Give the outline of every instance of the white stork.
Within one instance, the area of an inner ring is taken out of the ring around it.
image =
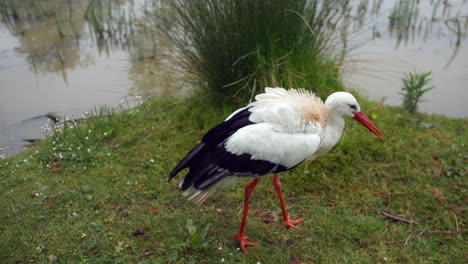
[[[170,180],[183,169],[189,168],[189,172],[179,185],[189,199],[197,203],[203,203],[214,190],[232,183],[235,179],[250,177],[255,179],[245,189],[245,198],[242,222],[238,233],[231,237],[238,239],[242,250],[247,254],[246,245],[259,245],[250,241],[244,235],[251,194],[262,176],[274,174],[273,182],[278,194],[281,203],[284,225],[297,229],[295,225],[305,219],[291,220],[287,212],[282,192],[278,173],[290,170],[307,160],[312,160],[326,153],[340,140],[345,124],[343,116],[349,116],[360,122],[379,138],[383,139],[383,135],[362,111],[354,96],[346,92],[337,92],[330,95],[324,103],[310,91],[302,90],[275,88],[266,88],[265,93],[257,95],[255,101],[231,114],[225,121],[213,128],[203,137],[201,142],[190,151],[170,173]]]

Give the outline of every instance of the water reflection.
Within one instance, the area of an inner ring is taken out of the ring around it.
[[[466,12],[468,3],[464,0],[452,1],[432,1],[402,0],[386,1],[376,0],[371,3],[365,1],[368,11],[351,10],[350,17],[360,12],[365,12],[364,20],[350,20],[348,52],[345,62],[345,81],[350,87],[365,91],[372,98],[377,99],[386,98],[385,103],[393,105],[401,105],[402,99],[399,94],[402,84],[401,79],[404,73],[415,71],[420,72],[432,71],[433,84],[437,87],[424,96],[425,102],[421,104],[421,111],[432,113],[441,113],[457,117],[468,117],[468,110],[465,105],[467,95],[466,88],[466,74],[468,65],[464,58],[468,57],[468,50],[465,42],[468,31],[468,16]],[[355,4],[359,1],[351,1]]]
[[[45,118],[31,119],[52,112],[59,116],[79,115],[100,105],[113,107],[140,95],[174,95],[174,90],[183,91],[186,87],[181,80],[181,75],[172,74],[176,71],[173,64],[164,53],[168,53],[161,46],[154,19],[155,13],[162,4],[158,1],[141,1],[109,0],[75,1],[47,0],[43,1],[26,0],[24,1],[11,1],[11,7],[0,6],[0,76],[2,88],[0,99],[0,149],[0,154],[12,155],[24,149],[24,138],[42,137],[38,123],[45,122]]]
[[[80,37],[85,25],[85,21],[81,18],[86,8],[86,1],[74,1],[69,4],[65,4],[60,1],[19,1],[11,4],[10,13],[9,17],[7,11],[3,12],[3,25],[18,39],[20,44],[14,49],[18,56],[25,56],[25,60],[30,66],[32,71],[37,74],[57,73],[61,74],[66,81],[66,70],[78,67],[88,67],[92,60],[91,54],[82,54],[80,47]]]

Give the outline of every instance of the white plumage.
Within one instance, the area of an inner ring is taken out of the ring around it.
[[[320,145],[320,135],[311,133],[301,132],[290,133],[283,130],[288,128],[278,124],[266,123],[258,123],[258,124],[247,126],[240,129],[228,138],[225,145],[226,150],[233,154],[240,155],[246,153],[250,155],[252,160],[264,160],[281,165],[289,169],[295,166],[314,154]]]
[[[170,179],[185,168],[189,168],[189,172],[180,184],[181,189],[185,190],[184,194],[195,202],[200,203],[207,199],[212,192],[219,187],[228,185],[238,178],[243,177],[257,177],[271,174],[275,174],[275,186],[280,196],[285,225],[297,228],[293,225],[303,220],[292,221],[287,215],[279,181],[278,173],[292,169],[304,161],[316,158],[327,152],[340,140],[345,124],[342,116],[349,116],[360,122],[379,137],[383,138],[382,134],[372,122],[363,114],[359,105],[356,100],[351,94],[344,92],[334,93],[328,97],[325,103],[311,92],[303,90],[276,88],[266,88],[265,93],[255,96],[256,100],[247,106],[236,111],[223,122],[209,131],[203,138],[201,143],[194,147],[170,174]],[[239,232],[235,237],[239,239],[242,249],[246,252],[244,245],[253,245],[243,235],[246,216]],[[246,203],[244,211],[244,216],[248,208],[248,200],[259,179],[255,179],[246,190]]]
[[[240,127],[227,137],[215,143],[221,146],[226,152],[236,155],[248,154],[251,161],[260,160],[283,166],[287,170],[292,168],[304,161],[314,159],[328,152],[340,140],[344,127],[343,115],[353,117],[355,113],[360,113],[360,107],[356,100],[351,94],[344,92],[338,92],[329,96],[325,103],[311,92],[302,89],[266,88],[265,93],[257,95],[254,101],[247,106],[236,111],[227,118],[224,123],[228,122],[239,113],[243,111],[249,111],[247,118],[252,124]],[[252,172],[236,172],[231,170],[230,173],[224,170],[225,175],[215,185],[205,189],[198,189],[192,186],[183,194],[198,203],[204,202],[216,188],[228,186],[238,177],[251,176],[263,176]],[[277,167],[273,167],[267,174],[275,173]],[[215,166],[216,170],[222,170],[219,166]]]

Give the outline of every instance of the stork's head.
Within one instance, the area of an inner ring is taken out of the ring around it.
[[[359,122],[367,128],[378,137],[382,139],[384,138],[383,134],[380,131],[373,123],[361,110],[361,108],[353,95],[349,93],[345,92],[335,92],[328,97],[325,102],[325,105],[330,115],[331,113],[336,114],[340,116],[348,116],[353,118]]]

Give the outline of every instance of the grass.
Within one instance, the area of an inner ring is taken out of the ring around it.
[[[193,76],[194,87],[200,87],[204,93],[212,95],[216,102],[230,101],[245,102],[250,100],[265,87],[271,86],[290,87],[312,87],[317,94],[323,95],[331,93],[330,87],[342,88],[339,84],[339,68],[333,51],[337,28],[341,20],[342,4],[338,1],[305,0],[297,1],[282,0],[278,1],[223,0],[195,1],[172,0],[165,6],[169,11],[161,18],[164,31],[176,49],[172,54],[177,54],[181,68]]]
[[[407,111],[412,114],[416,113],[418,110],[418,105],[422,100],[422,96],[426,93],[434,88],[433,86],[427,87],[428,83],[432,80],[430,78],[431,72],[421,73],[411,73],[411,72],[404,75],[402,79],[403,83],[403,87],[401,89],[403,97],[403,108]]]
[[[270,178],[262,180],[253,197],[247,232],[251,241],[262,243],[257,247],[251,247],[247,256],[237,249],[236,242],[229,237],[237,232],[240,223],[244,181],[229,189],[216,193],[204,205],[195,205],[187,201],[176,187],[177,181],[167,182],[168,173],[209,128],[221,121],[238,106],[208,107],[205,99],[177,100],[155,99],[135,108],[117,113],[107,110],[87,116],[85,124],[69,124],[61,131],[56,131],[42,144],[26,152],[0,161],[0,263],[43,263],[55,258],[58,263],[341,263],[464,263],[468,247],[464,232],[467,200],[466,162],[467,154],[465,132],[468,120],[416,113],[417,117],[433,125],[427,128],[414,127],[406,123],[405,110],[361,100],[361,106],[387,137],[382,142],[354,121],[348,120],[344,137],[332,152],[318,160],[304,163],[293,171],[282,174],[283,185],[292,218],[306,217],[306,221],[300,224],[301,231],[280,228],[280,207]],[[409,225],[381,216],[382,210],[416,222],[418,225]]]

